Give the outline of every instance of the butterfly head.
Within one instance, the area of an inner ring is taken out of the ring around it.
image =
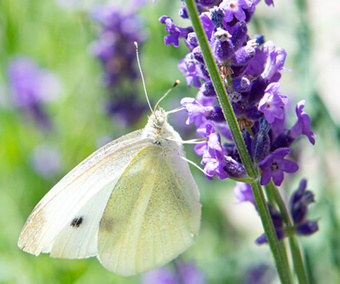
[[[151,115],[149,120],[152,121],[153,125],[156,129],[162,129],[167,121],[167,115],[163,108],[159,108],[157,111],[156,109],[152,115]]]

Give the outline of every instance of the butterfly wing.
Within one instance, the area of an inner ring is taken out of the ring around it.
[[[100,220],[108,200],[117,181],[131,160],[145,147],[151,143],[149,139],[141,139],[142,129],[124,136],[104,146],[91,155],[76,167],[49,191],[34,209],[26,222],[19,238],[18,246],[27,252],[37,255],[50,252],[52,257],[79,258],[89,257],[97,254],[97,238]]]
[[[162,147],[153,145],[142,150],[129,165],[116,184],[108,202],[101,221],[98,238],[98,257],[103,266],[109,270],[122,275],[130,275],[137,274],[164,264],[177,256],[191,246],[193,241],[193,236],[198,234],[200,224],[201,208],[197,186],[194,181],[187,163],[177,153],[173,155],[167,155]]]

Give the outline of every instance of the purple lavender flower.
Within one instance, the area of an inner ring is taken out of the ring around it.
[[[228,22],[232,21],[234,17],[238,20],[240,21],[244,21],[246,19],[246,15],[244,10],[242,9],[246,9],[251,7],[251,5],[250,1],[246,0],[224,0],[219,6],[224,12],[225,14],[224,21],[228,23]]]
[[[284,65],[287,54],[285,50],[282,48],[277,48],[272,41],[267,41],[263,46],[262,52],[264,57],[266,60],[265,64],[265,68],[261,76],[263,78],[270,81],[274,81],[273,80],[279,71],[290,71],[290,69],[285,68]]]
[[[283,158],[291,152],[288,148],[281,148],[276,150],[270,155],[263,160],[259,165],[263,172],[261,178],[261,185],[267,185],[270,181],[272,177],[275,185],[280,186],[284,178],[284,172],[291,173],[296,172],[299,168],[297,164],[289,160]]]
[[[193,31],[192,27],[186,28],[181,28],[173,24],[173,20],[170,17],[166,16],[161,16],[159,20],[161,23],[166,24],[166,31],[170,34],[164,37],[164,41],[166,45],[170,45],[171,43],[176,47],[178,47],[179,43],[179,38],[186,38],[189,33]]]
[[[32,59],[24,57],[17,57],[9,64],[8,69],[9,90],[12,97],[13,102],[16,107],[23,110],[35,120],[39,127],[46,130],[51,127],[49,119],[45,109],[44,109],[43,105],[54,100],[58,97],[60,90],[60,83],[58,77],[52,73],[44,69],[38,67],[36,63]]]
[[[202,159],[202,164],[205,165],[204,172],[205,172],[208,179],[213,179],[213,175],[216,174],[220,179],[224,179],[228,177],[228,175],[224,169],[224,167],[226,164],[226,160],[224,156],[224,152],[223,148],[221,144],[220,137],[218,133],[211,133],[209,136],[207,144],[207,151],[204,152]]]
[[[275,118],[281,119],[281,120],[285,118],[284,107],[287,103],[288,101],[286,96],[281,95],[277,94],[280,87],[280,83],[271,83],[266,89],[263,97],[260,101],[259,104],[258,109],[263,112],[266,119],[270,124],[274,122]]]
[[[125,12],[121,7],[110,5],[100,7],[94,10],[91,15],[94,20],[99,23],[101,28],[98,34],[98,39],[90,45],[90,50],[101,62],[104,70],[102,75],[104,88],[107,88],[109,95],[105,108],[108,114],[120,119],[123,124],[133,124],[137,122],[146,108],[146,103],[139,101],[138,93],[139,87],[138,82],[139,78],[136,63],[136,54],[134,41],[138,42],[141,48],[141,43],[145,37],[142,31],[144,27],[143,21],[136,13],[137,8],[141,5],[137,2],[135,6]]]
[[[203,115],[210,111],[209,110],[209,109],[201,105],[198,101],[193,98],[186,97],[181,100],[181,105],[185,108],[189,115],[187,120],[186,123],[187,124],[195,123],[197,127],[201,125],[202,121]]]
[[[283,183],[284,172],[292,173],[298,169],[297,164],[284,159],[297,137],[303,134],[313,143],[315,135],[310,130],[310,119],[302,110],[305,103],[300,103],[297,108],[298,121],[290,130],[285,128],[287,97],[279,93],[281,72],[288,71],[284,66],[287,53],[283,48],[278,47],[271,41],[265,42],[263,36],[257,35],[252,39],[248,34],[247,22],[251,19],[259,0],[237,0],[207,1],[196,1],[200,18],[221,76],[225,83],[226,92],[230,101],[247,147],[255,166],[262,169],[261,184],[268,184],[272,177],[276,185]],[[200,87],[195,100],[186,98],[184,104],[189,114],[187,123],[194,122],[197,127],[196,134],[207,138],[205,126],[213,127],[214,131],[213,138],[219,133],[219,151],[209,152],[208,142],[197,146],[195,151],[203,158],[202,162],[209,173],[216,173],[224,178],[227,174],[231,178],[241,179],[247,177],[237,149],[230,134],[230,130],[216,98],[216,93],[202,55],[195,32],[186,33],[189,28],[182,30],[168,17],[162,16],[162,22],[168,21],[167,26],[170,36],[174,36],[176,44],[178,39],[183,37],[189,49],[189,53],[179,62],[178,67],[183,73],[186,78],[188,86]],[[267,0],[266,5],[273,5],[273,1]],[[267,126],[263,127],[264,119]]]
[[[306,101],[302,100],[303,101],[298,102],[296,108],[296,112],[298,119],[296,123],[290,130],[290,135],[294,138],[298,137],[301,135],[306,135],[311,143],[314,145],[315,143],[315,138],[317,137],[310,129],[311,120],[307,113],[306,113],[302,111],[305,105]]]
[[[186,77],[187,85],[189,86],[193,85],[195,87],[200,87],[201,85],[199,78],[204,78],[206,77],[203,73],[200,67],[196,65],[195,61],[191,53],[190,53],[186,55],[186,57],[179,62],[178,65],[179,70],[185,74],[182,74]]]

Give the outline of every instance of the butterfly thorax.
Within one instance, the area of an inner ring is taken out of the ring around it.
[[[182,140],[180,136],[167,121],[167,113],[161,108],[152,113],[148,120],[148,122],[143,132],[143,137],[147,138],[152,138],[155,144],[162,146],[168,146],[165,148],[176,148],[174,149],[182,148]]]

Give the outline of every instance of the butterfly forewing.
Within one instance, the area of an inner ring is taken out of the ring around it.
[[[34,209],[26,222],[18,241],[18,246],[28,252],[37,255],[43,253],[52,252],[52,256],[59,257],[64,257],[77,258],[90,256],[96,254],[96,244],[98,228],[98,224],[111,192],[114,185],[129,163],[142,149],[151,143],[149,139],[141,139],[142,131],[136,131],[120,138],[99,149],[76,167],[51,189],[37,205]],[[83,217],[82,222],[78,227],[71,225],[74,219],[79,217]],[[80,227],[84,230],[87,225],[86,231],[89,235],[88,237],[78,236],[81,232]],[[87,206],[95,202],[97,207],[89,211]],[[82,242],[88,246],[80,249],[76,246],[80,246]],[[65,253],[70,247],[74,247],[72,251]],[[63,236],[62,231],[68,233]],[[68,231],[69,227],[74,230]]]
[[[142,150],[129,165],[116,184],[105,210],[100,226],[98,240],[98,257],[104,267],[116,273],[124,275],[131,275],[151,269],[166,263],[187,249],[193,243],[193,236],[197,234],[200,226],[201,205],[199,203],[199,196],[197,187],[192,177],[187,163],[180,156],[178,152],[173,153],[160,146],[152,145]]]

